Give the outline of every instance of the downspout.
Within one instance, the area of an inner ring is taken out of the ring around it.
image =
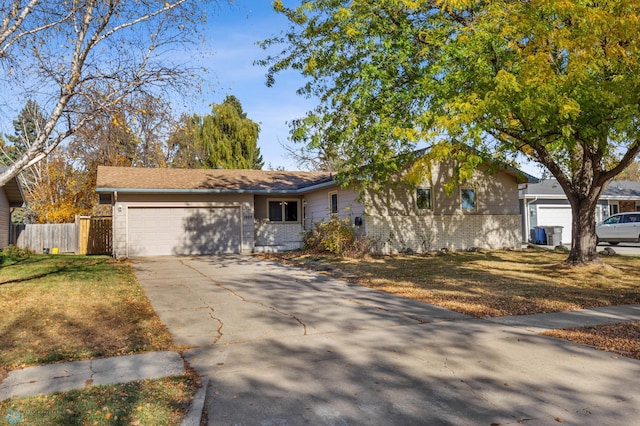
[[[112,208],[112,256],[116,258],[118,257],[115,250],[116,246],[116,235],[115,228],[116,230],[115,222],[117,207],[118,192],[114,190],[114,202]]]
[[[526,239],[525,243],[529,241],[530,233],[530,210],[529,208],[531,203],[536,202],[538,199],[537,195],[536,197],[529,201],[528,202],[526,196],[525,199],[525,205],[526,209],[525,216],[526,235]]]

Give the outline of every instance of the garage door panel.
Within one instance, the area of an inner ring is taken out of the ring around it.
[[[239,253],[241,249],[241,233],[240,212],[239,208],[148,208],[135,207],[128,209],[128,247],[130,256],[171,255],[188,255],[230,253]]]
[[[538,218],[537,220],[538,226],[563,226],[562,235],[562,243],[570,243],[572,235],[572,211],[570,206],[559,206],[538,206]]]

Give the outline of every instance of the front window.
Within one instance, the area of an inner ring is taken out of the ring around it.
[[[333,214],[337,214],[338,212],[338,196],[337,192],[333,192],[329,194],[330,213]]]
[[[476,194],[475,189],[467,188],[462,188],[461,191],[461,206],[463,211],[476,211],[477,206],[476,199]]]
[[[421,188],[416,190],[416,194],[417,208],[420,210],[432,210],[431,188]]]
[[[269,220],[272,222],[298,222],[298,201],[288,200],[275,200],[273,201],[269,201]]]
[[[619,206],[617,203],[613,203],[609,205],[609,215],[619,214]]]

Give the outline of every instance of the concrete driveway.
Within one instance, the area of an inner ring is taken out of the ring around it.
[[[624,242],[617,245],[611,245],[607,243],[600,243],[597,247],[598,253],[602,252],[606,247],[610,247],[612,249],[618,254],[623,255],[640,256],[640,243],[626,243]]]
[[[474,319],[436,307],[382,293],[321,275],[246,256],[179,258],[165,257],[134,260],[136,273],[160,317],[167,324],[177,343],[191,346],[184,356],[199,373],[211,379],[206,404],[210,425],[413,425],[449,425],[531,424],[630,425],[640,423],[640,362],[536,334],[527,326]]]

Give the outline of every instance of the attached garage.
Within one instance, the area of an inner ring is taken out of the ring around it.
[[[242,233],[241,212],[239,207],[220,207],[206,208],[184,207],[127,207],[127,238],[128,256],[183,255],[196,255],[238,253],[242,252]]]
[[[572,235],[572,211],[570,205],[537,205],[537,226],[563,226],[562,235],[562,243],[570,243]]]
[[[284,247],[298,248],[302,242],[302,209],[305,192],[338,187],[330,173],[318,172],[293,172],[252,170],[148,168],[98,166],[96,190],[100,197],[100,203],[111,205],[113,221],[113,257],[120,258],[135,256],[185,255],[209,255],[233,253],[250,253],[254,251],[270,251]],[[270,217],[268,206],[277,204],[282,207],[283,217]],[[260,205],[256,209],[256,199]],[[261,239],[256,241],[258,233]]]

